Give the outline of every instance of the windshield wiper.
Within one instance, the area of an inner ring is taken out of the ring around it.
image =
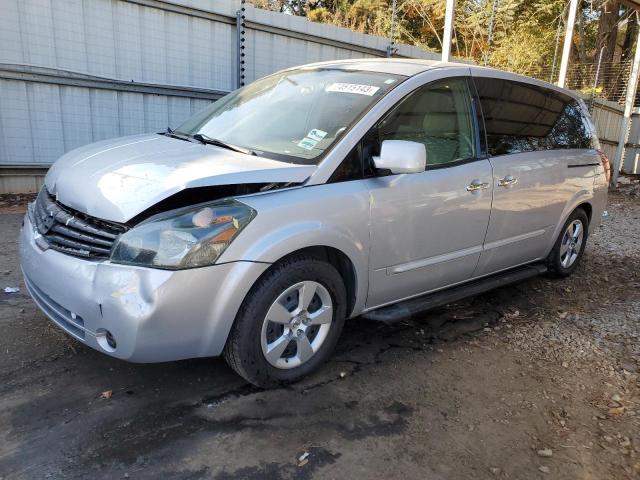
[[[238,146],[226,143],[220,140],[209,137],[203,134],[198,133],[190,136],[200,142],[204,144],[208,144],[228,149],[234,151],[250,155],[258,155],[252,150],[246,149]]]
[[[185,141],[191,142],[193,138],[187,135],[177,133],[170,128],[168,126],[166,132],[160,132],[159,134],[173,138],[179,139]]]

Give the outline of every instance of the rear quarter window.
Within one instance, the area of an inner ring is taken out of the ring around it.
[[[488,151],[492,156],[533,151],[576,148],[592,148],[592,135],[579,102],[570,96],[554,90],[525,83],[500,79],[476,77],[474,81],[484,116]]]

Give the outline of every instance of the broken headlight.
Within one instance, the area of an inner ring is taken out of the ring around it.
[[[121,236],[114,247],[110,260],[115,263],[136,265],[167,269],[184,269],[212,265],[236,236],[256,215],[256,211],[244,204],[235,200],[224,200],[209,204],[184,208],[155,216],[138,225]]]

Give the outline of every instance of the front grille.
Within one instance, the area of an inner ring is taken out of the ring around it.
[[[49,248],[74,256],[97,259],[108,258],[112,246],[119,235],[127,230],[125,226],[101,220],[75,211],[59,203],[47,192],[46,188],[42,188],[35,202],[30,207],[29,211],[30,219],[41,237]]]

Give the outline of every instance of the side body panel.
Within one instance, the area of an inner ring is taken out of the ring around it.
[[[526,262],[542,259],[548,254],[556,237],[557,226],[564,221],[566,207],[590,200],[593,195],[593,166],[577,168],[568,166],[597,162],[597,153],[586,150],[554,150],[543,152],[532,152],[495,157],[491,159],[494,171],[494,192],[492,212],[484,248],[475,275],[484,275]],[[517,180],[516,184],[503,186],[499,182],[509,176]]]
[[[551,242],[544,256],[546,256],[553,246],[553,242],[557,239],[569,215],[580,205],[587,204],[591,207],[591,213],[588,233],[592,234],[600,224],[607,203],[608,185],[599,156],[596,151],[581,151],[581,163],[571,163],[569,167],[566,182],[572,190],[572,194],[568,199],[565,205],[559,221],[555,228]]]
[[[371,227],[371,267],[370,284],[367,308],[371,308],[463,281],[471,277],[479,258],[489,219],[491,204],[491,188],[470,192],[465,189],[474,181],[491,184],[491,167],[488,160],[480,160],[456,166],[426,171],[420,174],[402,175],[374,178],[369,180],[372,202]]]
[[[493,200],[491,216],[483,249],[474,277],[483,276],[515,266],[545,258],[551,249],[567,217],[581,203],[593,204],[594,190],[594,177],[601,166],[593,133],[593,125],[584,117],[584,103],[569,92],[541,82],[515,77],[506,73],[471,69],[482,107],[487,136],[488,149],[493,170]]]
[[[594,169],[594,174],[592,207],[592,217],[589,226],[589,234],[593,233],[595,229],[599,226],[602,220],[602,216],[605,210],[607,202],[609,183],[609,179],[600,158],[598,164]],[[601,150],[601,146],[597,134],[596,128],[590,115],[587,107],[583,100],[580,105],[585,113],[586,119],[591,129],[594,146],[597,150]]]
[[[592,201],[592,207],[593,209],[591,221],[589,227],[589,234],[593,233],[595,229],[599,226],[602,220],[602,216],[606,208],[607,202],[609,184],[608,183],[604,168],[601,166],[597,166],[595,170],[593,189],[594,193]]]

